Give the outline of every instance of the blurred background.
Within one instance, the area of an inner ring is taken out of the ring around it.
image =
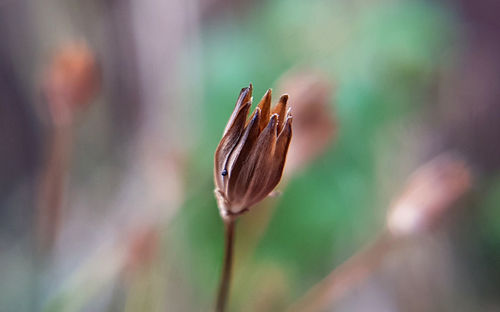
[[[229,311],[283,311],[338,266],[386,232],[387,215],[415,170],[442,153],[452,153],[464,162],[472,182],[456,196],[441,190],[438,197],[454,197],[453,203],[440,204],[427,227],[408,230],[413,237],[382,257],[376,268],[337,299],[326,303],[322,311],[500,311],[500,86],[500,2],[492,0],[419,1],[415,0],[271,0],[267,1],[187,0],[41,0],[0,0],[0,311],[212,311],[222,263],[223,229],[213,192],[213,155],[241,88],[253,83],[255,104],[272,87],[274,104],[281,94],[289,93],[294,121],[294,135],[278,196],[265,200],[239,219],[236,235],[236,255]],[[423,185],[435,185],[423,178]]]

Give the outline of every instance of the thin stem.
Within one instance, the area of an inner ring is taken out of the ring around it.
[[[217,299],[216,307],[215,312],[224,312],[228,298],[229,293],[231,276],[234,245],[234,236],[235,218],[230,217],[224,220],[225,228],[225,242],[224,261],[223,265],[222,272]]]
[[[370,244],[347,260],[343,264],[336,268],[325,278],[308,291],[304,296],[295,302],[287,311],[290,312],[303,312],[322,311],[326,307],[331,305],[337,300],[341,298],[363,282],[375,272],[383,262],[383,260],[389,252],[399,244],[393,237],[386,233],[379,236]]]
[[[64,193],[64,189],[67,177],[72,144],[72,129],[71,125],[56,125],[52,130],[52,132],[44,167],[42,172],[39,190],[37,206],[37,230],[38,248],[41,253],[49,252],[59,232],[61,219]]]

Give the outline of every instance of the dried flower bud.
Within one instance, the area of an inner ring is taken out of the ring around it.
[[[324,152],[333,141],[336,133],[337,124],[330,105],[333,87],[327,77],[321,73],[308,69],[292,69],[281,78],[278,83],[278,90],[286,90],[292,99],[292,104],[294,108],[294,126],[295,132],[294,139],[290,146],[287,161],[287,174],[290,174],[306,166],[313,161]]]
[[[445,213],[457,200],[469,190],[471,186],[471,173],[465,162],[461,159],[454,155],[448,154],[442,154],[419,168],[411,177],[403,194],[394,202],[388,216],[387,226],[393,235],[407,235],[416,234],[426,230],[433,226],[442,218]]]
[[[281,179],[286,157],[292,134],[292,117],[287,107],[288,95],[282,95],[277,105],[271,111],[271,90],[268,90],[247,122],[247,116],[252,103],[252,84],[248,87],[242,89],[233,112],[226,127],[222,138],[215,152],[214,178],[216,187],[215,192],[218,202],[221,215],[224,218],[241,214],[250,207],[263,199],[274,189]]]
[[[56,124],[71,122],[72,115],[76,110],[84,107],[95,93],[98,87],[98,78],[97,67],[94,55],[87,45],[83,42],[73,42],[63,46],[55,53],[46,73],[44,77],[44,91],[48,101],[50,110],[53,120]]]

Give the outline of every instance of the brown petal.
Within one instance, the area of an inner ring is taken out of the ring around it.
[[[243,88],[242,89],[236,103],[235,107],[231,116],[228,122],[224,131],[223,136],[225,135],[231,126],[234,122],[238,113],[243,105],[244,105],[249,102],[251,103],[251,99],[253,87],[250,83],[249,87]]]
[[[265,128],[269,120],[270,116],[271,100],[272,94],[272,90],[268,89],[258,105],[258,106],[261,110],[262,114],[261,113],[262,118],[261,118],[259,126],[261,132],[264,128]]]
[[[249,154],[250,151],[253,147],[260,133],[259,126],[260,121],[261,117],[260,108],[257,107],[251,119],[239,141],[236,146],[231,153],[224,168],[228,174],[227,176],[223,178],[225,188],[223,189],[227,194],[228,190],[228,182],[232,175],[233,177],[235,170],[237,173],[239,169],[235,168],[235,164],[240,155],[244,156]]]
[[[276,134],[278,123],[278,116],[273,113],[267,126],[260,135],[251,153],[246,165],[242,170],[244,172],[238,180],[235,189],[240,197],[238,198],[243,198],[242,204],[247,208],[260,200],[265,196],[259,195],[266,182],[272,163],[272,156],[274,152],[277,137]]]
[[[281,179],[285,163],[286,157],[292,134],[292,130],[291,126],[292,120],[292,116],[288,113],[285,121],[285,125],[283,130],[278,137],[274,151],[274,153],[269,164],[269,168],[266,173],[266,177],[263,178],[263,182],[259,192],[251,198],[249,198],[249,206],[256,204],[259,201],[265,198],[274,189]]]
[[[262,132],[259,136],[259,124],[257,119],[252,119],[251,123],[249,126],[249,131],[253,135],[248,137],[245,145],[235,161],[233,166],[231,169],[231,175],[227,187],[227,196],[229,201],[236,209],[241,208],[243,209],[248,207],[238,207],[241,203],[248,187],[249,181],[253,174],[255,167],[255,156],[253,156],[258,145],[261,140]]]
[[[279,118],[278,127],[278,132],[282,132],[281,131],[284,127],[284,122],[286,115],[287,106],[288,96],[289,95],[285,94],[280,97],[279,101],[274,108],[272,112],[274,114],[278,114]]]
[[[262,200],[272,192],[281,179],[285,163],[287,151],[291,140],[292,131],[291,126],[291,116],[289,115],[285,122],[285,126],[277,140],[275,145],[274,152],[268,163],[268,168],[265,172],[260,186],[256,193],[251,197],[248,198],[248,205],[251,206]]]
[[[292,116],[287,114],[287,118],[285,121],[285,125],[279,136],[277,140],[275,151],[273,157],[273,163],[272,167],[273,169],[269,177],[266,188],[263,191],[265,197],[274,189],[281,179],[281,178],[285,164],[287,152],[291,141],[292,135]]]
[[[223,189],[222,171],[229,155],[236,145],[243,131],[247,115],[252,103],[248,102],[239,108],[238,104],[239,109],[236,113],[236,115],[233,111],[234,118],[227,124],[227,129],[216,150],[214,158],[214,176],[216,185],[219,189]]]

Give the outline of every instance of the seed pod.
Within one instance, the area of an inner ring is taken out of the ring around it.
[[[225,129],[223,136],[215,152],[214,178],[216,187],[215,192],[222,218],[239,215],[266,197],[276,186],[280,181],[285,163],[286,157],[292,134],[292,117],[287,107],[288,95],[282,95],[275,107],[271,111],[271,90],[269,89],[264,96],[248,121],[247,117],[252,101],[252,84],[250,86],[241,90],[234,110]]]

